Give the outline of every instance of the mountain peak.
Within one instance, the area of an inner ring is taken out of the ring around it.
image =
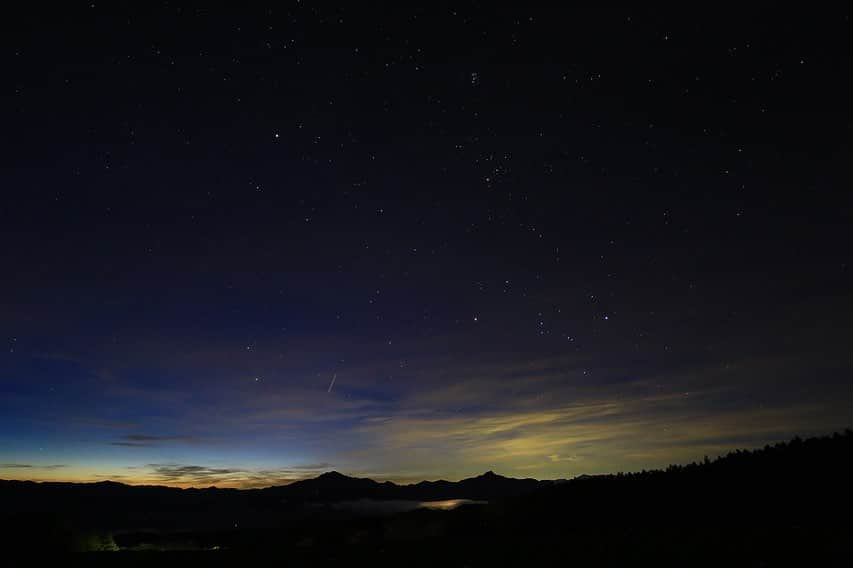
[[[317,479],[332,480],[351,479],[350,477],[337,471],[336,470],[325,472],[318,476]]]

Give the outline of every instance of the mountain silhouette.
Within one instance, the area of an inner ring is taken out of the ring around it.
[[[463,479],[457,482],[443,480],[433,481],[424,481],[408,485],[399,485],[390,481],[380,482],[367,478],[351,477],[336,471],[331,471],[314,478],[297,481],[287,485],[268,488],[259,491],[271,494],[288,501],[311,501],[328,502],[359,499],[428,501],[433,500],[462,499],[489,500],[521,495],[553,483],[532,479],[519,479],[505,477],[490,471],[475,477]]]

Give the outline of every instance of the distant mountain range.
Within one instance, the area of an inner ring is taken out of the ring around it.
[[[93,483],[64,483],[58,482],[36,483],[24,481],[0,481],[0,495],[13,493],[17,496],[24,494],[42,497],[52,494],[64,497],[70,495],[97,497],[133,497],[147,495],[163,499],[192,494],[198,499],[206,494],[220,498],[230,493],[239,493],[252,499],[274,500],[280,503],[336,502],[361,499],[425,501],[455,499],[491,500],[522,495],[558,482],[503,477],[490,471],[478,476],[454,482],[445,480],[427,481],[406,485],[401,485],[388,481],[380,482],[367,478],[351,477],[335,471],[329,471],[315,478],[301,480],[285,485],[260,489],[244,490],[209,488],[183,489],[161,486],[135,486],[109,481]]]
[[[455,499],[491,500],[500,498],[519,496],[556,482],[550,481],[541,481],[528,478],[524,479],[508,478],[489,471],[481,475],[454,482],[444,480],[426,481],[408,485],[399,485],[389,481],[379,482],[366,478],[349,477],[333,470],[315,478],[298,481],[288,485],[268,488],[259,491],[275,495],[282,499],[302,502],[311,501],[327,502],[367,498],[379,500],[414,500],[421,501]]]

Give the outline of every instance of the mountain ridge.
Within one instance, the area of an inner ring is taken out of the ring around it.
[[[512,478],[499,475],[490,470],[482,474],[457,481],[437,480],[433,481],[425,480],[409,484],[398,484],[392,481],[379,482],[370,478],[348,476],[337,471],[326,472],[316,477],[296,481],[287,485],[273,486],[256,491],[276,494],[288,500],[304,501],[317,500],[325,501],[367,498],[381,500],[437,500],[463,498],[485,500],[519,495],[553,483],[549,480],[537,480],[530,478]]]
[[[180,487],[152,484],[129,484],[118,481],[108,480],[93,482],[64,482],[58,481],[0,480],[0,488],[10,489],[14,487],[57,491],[68,490],[81,493],[118,493],[131,494],[143,492],[165,494],[238,493],[273,496],[279,500],[290,502],[339,501],[358,499],[393,500],[408,500],[481,499],[486,500],[520,495],[544,486],[548,486],[563,480],[538,480],[531,478],[513,478],[500,475],[491,470],[475,476],[454,481],[442,480],[424,480],[407,484],[399,484],[390,480],[378,481],[371,478],[351,476],[331,469],[314,477],[301,479],[282,485],[272,485],[267,487],[242,489],[212,486],[202,487]]]

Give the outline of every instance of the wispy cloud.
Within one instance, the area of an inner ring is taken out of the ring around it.
[[[132,447],[136,448],[145,447],[151,447],[167,443],[176,442],[187,442],[195,439],[191,436],[162,436],[139,434],[128,434],[121,436],[121,440],[110,442],[110,445],[124,447]]]
[[[189,439],[189,436],[158,436],[148,435],[130,434],[122,436],[122,439],[139,442],[155,442],[172,441]]]
[[[233,486],[245,488],[264,487],[289,483],[297,480],[315,476],[334,467],[331,463],[300,464],[275,468],[257,469],[234,467],[217,467],[204,465],[171,463],[151,463],[144,467],[148,474],[145,478],[145,482],[185,486]]]
[[[173,481],[183,481],[187,480],[200,481],[204,481],[212,479],[216,480],[229,477],[234,474],[243,473],[245,470],[228,468],[214,468],[205,466],[195,465],[165,464],[148,464],[148,467],[152,469],[156,475],[166,480]]]
[[[641,469],[700,459],[703,454],[714,455],[739,447],[751,447],[783,439],[813,427],[818,433],[839,427],[842,417],[814,404],[800,403],[760,407],[723,405],[726,393],[710,389],[700,392],[659,394],[641,397],[588,400],[536,410],[520,405],[514,408],[492,409],[477,413],[433,412],[402,413],[385,422],[365,420],[356,429],[374,443],[351,457],[384,463],[384,470],[431,477],[447,472],[448,464],[464,464],[465,469],[453,472],[457,478],[490,468],[511,475],[523,472],[542,478]]]
[[[0,469],[40,469],[53,470],[63,468],[68,466],[65,464],[51,464],[43,465],[39,464],[19,463],[0,463]]]

